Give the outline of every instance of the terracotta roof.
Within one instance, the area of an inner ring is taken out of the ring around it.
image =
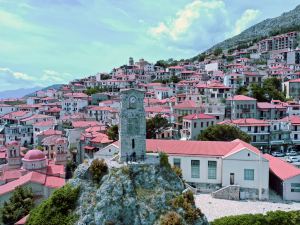
[[[224,157],[229,154],[237,151],[243,148],[247,148],[251,151],[256,152],[254,153],[259,153],[259,150],[251,145],[244,142],[238,139],[230,142],[220,141],[190,141],[174,140],[152,139],[146,139],[146,146],[147,152],[164,152],[170,155],[190,155],[217,156]],[[114,145],[119,146],[119,141],[113,143]]]
[[[23,159],[24,160],[29,161],[42,160],[46,158],[45,154],[42,151],[35,149],[31,150],[29,150],[25,155]]]
[[[53,161],[49,161],[49,164],[47,166],[47,175],[52,176],[64,176],[65,174],[65,169],[64,165],[59,165],[53,164]]]
[[[46,175],[33,171],[25,175],[20,177],[19,179],[13,181],[8,183],[1,186],[0,191],[0,196],[4,194],[12,191],[16,188],[20,186],[24,185],[29,182],[44,184],[46,179]]]
[[[257,108],[262,109],[286,109],[286,107],[285,107],[280,104],[274,104],[267,102],[257,102]],[[273,102],[275,102],[274,100]]]
[[[65,179],[63,178],[51,176],[47,176],[46,179],[46,181],[44,185],[51,188],[59,188],[63,186],[64,186],[65,182]]]
[[[47,120],[49,121],[44,121],[38,122],[33,124],[33,126],[52,126],[56,123],[52,120]]]
[[[85,128],[94,126],[98,126],[101,125],[100,122],[96,121],[73,121],[72,124],[74,128]]]
[[[62,131],[56,130],[50,128],[50,129],[43,131],[40,133],[36,135],[40,135],[47,136],[56,135],[61,135],[62,133]]]
[[[288,116],[279,120],[279,121],[290,122],[291,122],[292,125],[300,125],[300,116],[292,115],[293,116]]]
[[[284,181],[291,178],[295,176],[300,176],[300,169],[292,165],[291,164],[280,159],[272,156],[268,154],[264,154],[264,158],[268,159],[269,161],[269,162],[270,171],[273,173],[283,181]]]
[[[27,221],[28,217],[29,219],[29,214],[27,215],[15,223],[15,225],[25,225]]]
[[[235,96],[227,98],[226,100],[242,101],[250,101],[251,100],[252,101],[257,99],[249,97],[248,96],[240,95],[235,95]]]
[[[299,83],[300,82],[300,78],[298,79],[289,80],[288,82],[295,83]]]
[[[79,98],[89,98],[87,97],[89,96],[84,93],[68,93],[64,95],[64,97],[68,97]]]
[[[197,105],[194,101],[190,100],[186,100],[188,101],[183,101],[183,102],[178,104],[174,106],[174,109],[179,109],[192,108],[196,108],[197,106]]]
[[[202,114],[191,114],[183,117],[183,119],[189,120],[204,119],[215,119],[216,117],[214,116],[201,113]]]
[[[231,124],[241,126],[270,126],[270,124],[265,120],[261,120],[253,118],[245,118],[241,119],[231,120],[226,120],[219,123],[217,124]]]
[[[91,138],[91,142],[96,143],[100,143],[104,144],[108,143],[112,143],[113,141],[109,139],[107,135],[106,134],[98,133],[96,137],[92,139]]]

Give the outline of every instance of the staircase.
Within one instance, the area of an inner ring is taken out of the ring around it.
[[[230,185],[225,187],[224,187],[216,191],[211,193],[212,197],[215,198],[231,200],[239,200],[240,198],[240,186],[238,185]]]

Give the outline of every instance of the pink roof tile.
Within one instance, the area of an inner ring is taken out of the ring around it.
[[[260,153],[258,149],[238,139],[230,142],[220,141],[189,141],[173,140],[151,139],[146,139],[146,146],[147,152],[164,152],[170,155],[189,155],[220,156],[225,156],[230,153],[235,152],[243,148],[247,148],[251,151],[256,153]],[[115,142],[113,144],[119,147],[119,142]]]
[[[174,106],[174,109],[181,109],[190,108],[194,108],[198,107],[196,103],[195,102],[191,100],[186,100],[188,101],[185,101]]]
[[[19,220],[19,221],[16,222],[15,225],[25,225],[27,221],[28,217],[29,219],[29,214],[27,215]]]
[[[264,158],[265,158],[270,161],[269,162],[270,171],[273,173],[283,181],[284,181],[295,176],[300,176],[300,169],[278,158],[272,156],[268,154],[264,154]]]
[[[183,119],[189,120],[204,119],[215,119],[216,117],[214,116],[201,113],[202,114],[191,114],[183,117]]]
[[[235,95],[235,96],[227,98],[226,100],[241,101],[250,101],[251,100],[252,101],[257,99],[253,98],[243,95]]]
[[[64,178],[49,176],[47,176],[46,179],[45,186],[52,188],[59,188],[63,186],[64,186],[65,182],[65,179]]]
[[[73,121],[72,124],[74,128],[85,128],[90,127],[97,126],[101,125],[100,122],[96,121]]]
[[[16,188],[20,186],[24,185],[29,182],[44,184],[46,179],[46,175],[34,171],[22,176],[18,179],[8,183],[1,186],[0,191],[0,196],[4,194],[12,191]]]
[[[217,124],[231,124],[241,126],[270,126],[270,124],[265,120],[261,120],[253,118],[245,118],[241,119],[231,120],[226,120],[219,123]]]

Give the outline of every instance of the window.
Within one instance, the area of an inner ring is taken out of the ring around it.
[[[208,161],[208,179],[216,179],[216,174],[217,162],[215,161]]]
[[[294,134],[294,139],[298,139],[298,134]]]
[[[244,180],[254,180],[254,169],[244,169]]]
[[[194,123],[194,128],[198,127],[197,126],[197,123],[195,121]]]
[[[181,168],[181,162],[180,158],[174,158],[173,161],[174,166],[179,167],[177,168]]]
[[[136,148],[135,147],[135,141],[136,140],[132,139],[132,149]]]
[[[200,178],[200,161],[198,160],[191,160],[191,177],[194,178]]]
[[[291,192],[300,192],[300,183],[291,183]]]

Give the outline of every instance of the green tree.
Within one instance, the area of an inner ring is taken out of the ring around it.
[[[19,187],[15,189],[15,190],[10,198],[8,202],[4,202],[4,204],[2,208],[1,209],[1,215],[3,224],[13,224],[25,216],[29,214],[30,210],[34,207],[33,193],[31,189],[27,188]]]
[[[169,124],[167,119],[160,116],[162,115],[159,114],[154,117],[146,121],[146,137],[149,139],[155,139],[156,137],[156,133],[160,131],[162,129],[168,126]]]
[[[114,125],[110,127],[109,127],[107,131],[108,138],[111,140],[117,141],[119,138],[118,125]]]
[[[219,56],[223,51],[222,48],[216,48],[213,53],[215,56]]]
[[[70,184],[66,184],[66,185],[59,189],[55,190],[51,196],[46,200],[45,200],[38,206],[31,211],[28,221],[27,220],[26,225],[35,225],[48,224],[55,225],[53,224],[68,225],[73,225],[76,220],[75,214],[73,214],[79,194],[79,188],[73,188]]]
[[[181,80],[176,76],[173,75],[170,79],[170,82],[177,83]]]
[[[216,125],[212,125],[205,129],[202,133],[198,135],[198,140],[207,141],[231,141],[236,139],[240,139],[244,141],[249,143],[251,141],[251,137],[246,133],[242,131],[238,128],[234,126],[225,124],[218,124]]]

